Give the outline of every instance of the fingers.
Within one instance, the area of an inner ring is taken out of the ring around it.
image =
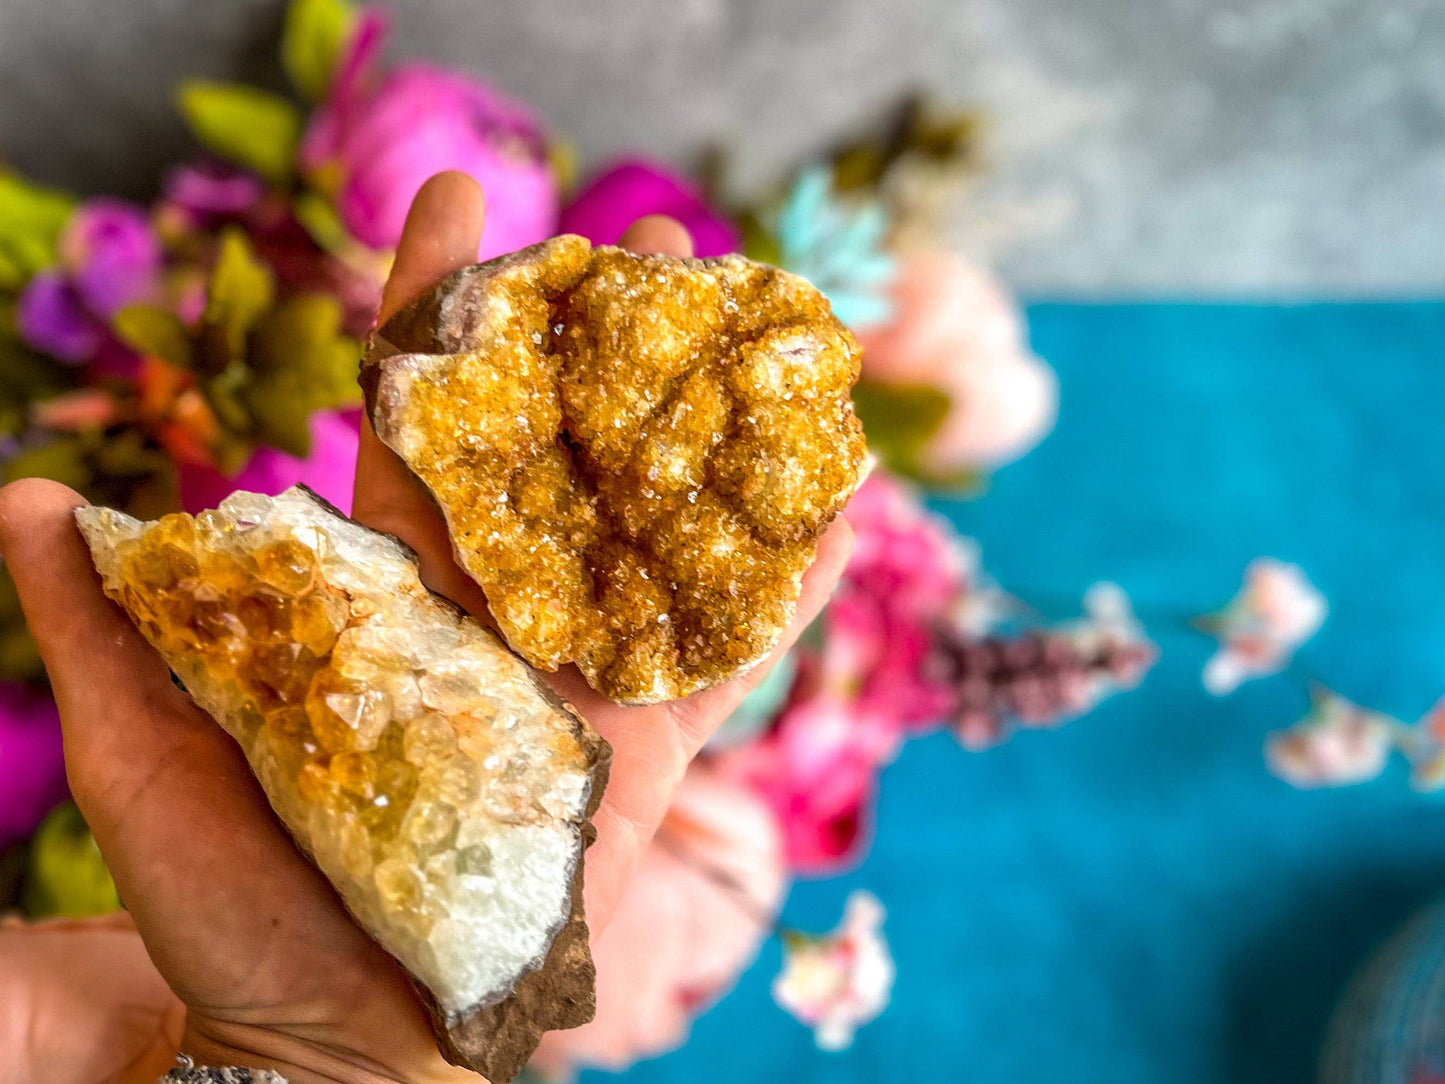
[[[804,578],[795,616],[769,658],[742,677],[676,702],[645,708],[629,708],[611,704],[588,687],[574,670],[555,675],[561,691],[612,745],[612,773],[604,799],[593,821],[598,834],[587,859],[585,893],[589,922],[596,931],[605,927],[645,848],[666,813],[674,792],[692,760],[715,729],[793,644],[826,604],[846,564],[852,548],[852,528],[840,517],[819,540],[816,559]]]
[[[682,735],[689,760],[747,694],[760,683],[824,608],[832,594],[848,562],[853,546],[853,532],[850,524],[840,516],[818,540],[815,560],[804,576],[794,617],[770,655],[761,663],[745,674],[723,685],[688,697],[673,706],[673,713]]]
[[[476,261],[485,219],[485,201],[482,188],[466,173],[450,171],[434,175],[419,190],[409,210],[390,274],[384,289],[377,323],[383,323],[415,297],[447,274]]]
[[[88,550],[75,524],[74,509],[87,504],[81,496],[61,484],[40,479],[24,479],[0,489],[0,551],[15,582],[28,623],[47,668],[63,720],[70,724],[66,734],[67,758],[104,757],[119,736],[82,725],[119,711],[143,716],[148,707],[184,708],[189,702],[170,682],[169,669],[125,616],[101,591]]]
[[[694,251],[692,239],[685,227],[674,219],[663,215],[650,215],[639,219],[626,230],[619,241],[619,246],[635,253],[663,255],[679,257],[691,257]]]
[[[486,606],[481,591],[452,561],[450,540],[426,488],[376,436],[367,418],[362,421],[353,499],[353,515],[361,523],[399,537],[419,553],[423,577],[429,586],[476,613]],[[420,190],[411,206],[383,297],[378,322],[384,322],[417,295],[454,270],[475,262],[484,222],[484,198],[480,187],[467,175],[450,171],[431,178]]]
[[[170,681],[168,669],[119,608],[104,595],[72,514],[84,499],[60,484],[32,478],[0,489],[0,546],[59,703],[70,786],[158,967],[181,997],[191,1001],[198,987],[186,978],[207,962],[226,969],[226,958],[190,957],[202,943],[224,943],[243,926],[274,915],[322,912],[327,926],[345,925],[345,917],[316,873],[299,856],[275,820],[238,747]],[[230,962],[252,970],[257,960]],[[226,973],[220,981],[234,984],[237,976]]]

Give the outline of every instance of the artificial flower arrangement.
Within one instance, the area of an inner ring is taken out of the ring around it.
[[[1051,371],[1028,351],[1018,308],[1001,285],[977,267],[928,243],[974,165],[972,121],[908,103],[888,130],[856,139],[750,204],[725,205],[712,188],[652,162],[626,159],[578,182],[565,144],[545,131],[530,110],[471,76],[416,62],[387,66],[383,13],[339,0],[292,0],[280,49],[296,98],[239,85],[185,83],[177,100],[205,155],[169,170],[151,207],[104,198],[79,201],[0,171],[0,442],[5,480],[45,475],[138,516],[211,507],[234,488],[274,493],[298,481],[347,508],[359,420],[358,359],[412,195],[432,173],[457,168],[482,182],[489,207],[480,260],[568,231],[610,244],[640,215],[670,214],[690,230],[699,257],[739,251],[810,278],[865,348],[856,405],[880,464],[847,509],[857,545],[834,599],[803,640],[743,704],[694,764],[613,923],[597,943],[598,1018],[589,1026],[547,1037],[533,1066],[558,1079],[586,1064],[619,1067],[682,1042],[692,1017],[729,987],[770,932],[782,936],[786,961],[774,989],[778,1004],[814,1028],[819,1046],[839,1048],[886,1004],[893,977],[877,899],[855,894],[837,931],[819,936],[776,928],[789,879],[830,874],[856,862],[869,843],[869,815],[879,774],[910,737],[947,725],[970,750],[994,744],[1016,727],[1055,726],[1142,679],[1156,653],[1117,587],[1092,588],[1079,621],[1045,628],[983,573],[977,548],[924,506],[917,485],[976,488],[988,471],[1028,451],[1051,427],[1057,391]],[[94,844],[66,797],[57,715],[7,577],[0,585],[0,906],[20,903],[30,915],[95,913],[119,906]],[[1224,643],[1205,680],[1215,692],[1280,667],[1323,618],[1323,602],[1289,566],[1254,565],[1245,593],[1208,626]],[[1412,731],[1335,698],[1271,746],[1271,763],[1292,779],[1366,774],[1397,744],[1443,777],[1439,721]]]

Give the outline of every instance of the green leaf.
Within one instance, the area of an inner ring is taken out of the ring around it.
[[[302,118],[296,107],[285,98],[250,86],[192,80],[183,83],[179,91],[179,105],[188,124],[199,141],[213,152],[278,184],[289,182],[292,176],[296,149],[302,127]]]
[[[302,192],[292,202],[293,215],[320,249],[334,254],[342,251],[354,241],[331,201],[316,192]]]
[[[281,45],[281,60],[288,76],[301,94],[310,101],[318,101],[326,95],[343,49],[349,39],[355,15],[353,6],[344,0],[292,0],[287,12]]]
[[[4,475],[7,482],[30,477],[46,478],[63,483],[73,489],[84,492],[89,488],[93,473],[87,458],[87,447],[80,437],[65,436],[24,449],[10,458],[4,465]]]
[[[58,917],[76,918],[114,912],[122,907],[116,888],[88,826],[73,803],[68,801],[54,810],[42,823],[32,841],[22,907],[29,918]]]
[[[950,407],[948,396],[935,388],[924,385],[898,385],[862,380],[853,388],[854,407],[863,425],[870,449],[892,470],[934,487],[960,493],[981,491],[987,479],[976,471],[961,469],[941,473],[921,463],[921,452],[940,426]]]
[[[191,342],[185,325],[177,315],[164,309],[141,305],[134,305],[123,309],[114,316],[112,323],[117,335],[134,350],[143,355],[157,358],[177,368],[189,369],[193,360]]]
[[[35,643],[29,632],[23,613],[17,590],[7,568],[0,563],[0,679],[9,681],[36,682],[44,677],[45,671]]]
[[[854,407],[863,425],[870,449],[891,467],[912,473],[923,448],[938,429],[949,410],[950,402],[947,395],[935,388],[924,385],[898,385],[862,380],[853,389]]]
[[[287,298],[258,325],[252,337],[250,358],[254,376],[240,394],[253,419],[257,439],[301,458],[310,452],[309,419],[312,412],[359,405],[361,396],[357,381],[361,344],[341,332],[342,309],[335,298],[317,295]]]
[[[0,289],[17,290],[36,272],[56,262],[59,236],[76,205],[74,197],[27,183],[10,173],[0,173]]]
[[[226,362],[244,357],[247,335],[260,317],[272,307],[275,293],[274,279],[268,267],[257,258],[243,230],[235,225],[223,230],[217,257],[211,273],[203,322],[220,331],[227,355]]]
[[[11,324],[13,303],[0,298],[0,435],[17,436],[28,426],[31,403],[53,396],[72,386],[75,374],[73,370],[29,348],[14,332]]]
[[[748,259],[776,266],[781,261],[781,252],[779,244],[771,232],[764,226],[760,216],[756,212],[748,211],[741,214],[738,219],[742,235],[742,252]]]

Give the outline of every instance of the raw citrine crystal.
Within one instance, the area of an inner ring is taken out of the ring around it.
[[[582,854],[605,777],[606,744],[488,632],[422,587],[412,553],[394,540],[352,523],[300,486],[274,498],[237,492],[214,511],[144,523],[106,508],[82,508],[76,514],[108,594],[124,607],[195,698],[237,740],[285,827],[331,881],[354,916],[411,973],[432,1009],[443,1053],[499,1082],[518,1072],[545,1028],[577,1026],[591,1017],[593,974],[581,904]]]
[[[494,618],[510,645],[534,665],[550,670],[574,661],[594,688],[619,701],[643,703],[672,698],[719,683],[758,662],[775,645],[793,615],[803,573],[813,558],[816,539],[859,483],[867,453],[849,393],[858,373],[859,349],[816,290],[795,276],[736,257],[700,261],[636,255],[566,235],[500,259],[458,271],[391,319],[374,336],[363,370],[374,428],[433,492],[445,515],[459,561],[484,589]]]

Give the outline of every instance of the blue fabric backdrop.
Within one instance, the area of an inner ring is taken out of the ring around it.
[[[1310,1080],[1331,1004],[1366,953],[1415,908],[1445,890],[1445,801],[1412,794],[1398,765],[1378,782],[1340,791],[1300,793],[1267,775],[1260,751],[1265,732],[1293,721],[1307,707],[1297,686],[1278,678],[1252,684],[1224,701],[1208,698],[1197,679],[1209,645],[1179,628],[1154,627],[1164,658],[1143,686],[1060,731],[1025,733],[986,754],[967,754],[942,734],[912,744],[884,776],[876,844],[863,866],[845,878],[797,886],[784,918],[811,929],[832,925],[850,888],[869,887],[887,903],[899,974],[893,1006],[842,1056],[816,1052],[806,1031],[772,1007],[767,990],[779,958],[772,943],[731,995],[697,1023],[688,1047],[631,1071],[634,1082],[967,1080],[973,1084],[1281,1082]],[[1303,657],[1345,695],[1412,720],[1445,691],[1445,305],[1216,306],[1046,305],[1030,309],[1033,344],[1058,370],[1063,391],[1060,426],[1034,455],[1002,472],[982,500],[945,506],[960,528],[982,540],[985,562],[1005,586],[1033,600],[1075,599],[1092,580],[1121,582],[1142,609],[1206,610],[1229,597],[1248,558],[1263,554],[1300,562],[1333,603],[1332,616]]]

